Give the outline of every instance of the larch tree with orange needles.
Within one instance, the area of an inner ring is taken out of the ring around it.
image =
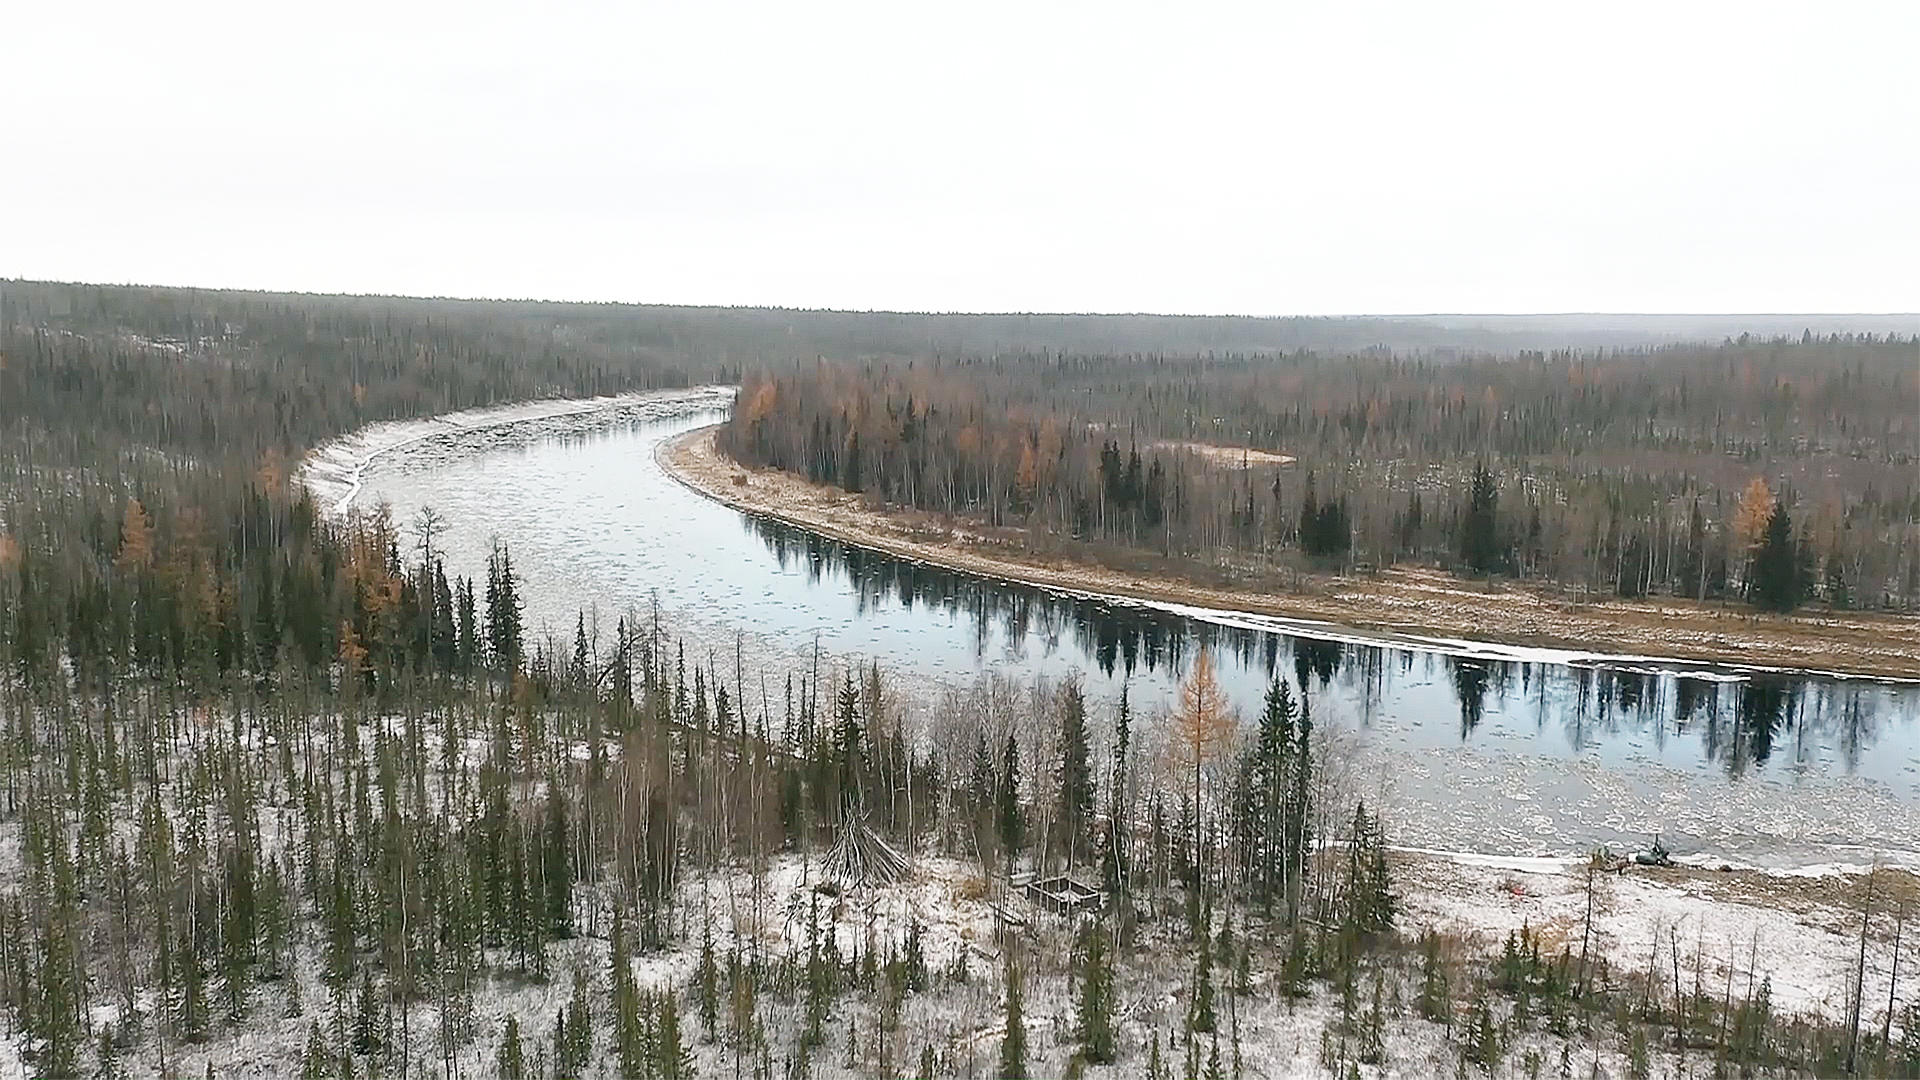
[[[1174,716],[1175,733],[1182,766],[1190,768],[1193,787],[1194,822],[1194,856],[1198,879],[1204,892],[1205,875],[1201,862],[1204,851],[1202,843],[1202,770],[1223,748],[1232,732],[1233,720],[1230,705],[1218,683],[1209,650],[1202,648],[1187,680],[1182,686],[1179,711]]]
[[[1753,557],[1759,547],[1773,514],[1775,498],[1764,478],[1755,476],[1743,492],[1732,519],[1731,537],[1737,546],[1736,556],[1743,584],[1751,578]]]
[[[153,525],[141,502],[136,498],[129,498],[124,513],[121,532],[121,547],[117,559],[121,566],[138,570],[151,565],[153,558]]]

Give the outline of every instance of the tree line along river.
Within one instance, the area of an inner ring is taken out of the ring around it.
[[[1506,854],[1575,854],[1598,843],[1638,847],[1659,834],[1674,853],[1778,869],[1886,860],[1920,867],[1920,688],[1908,683],[1722,668],[1679,662],[1571,657],[1564,652],[1315,636],[1278,620],[1052,592],[895,558],[722,506],[679,484],[654,461],[659,442],[724,417],[713,396],[631,401],[587,412],[449,430],[429,429],[366,464],[354,506],[388,503],[402,527],[425,505],[445,514],[451,529],[439,539],[451,573],[481,574],[493,538],[511,546],[532,629],[570,638],[578,611],[594,612],[605,635],[622,612],[658,610],[696,657],[715,649],[729,671],[738,633],[753,666],[777,682],[819,651],[830,658],[878,663],[896,685],[929,701],[941,687],[966,685],[990,672],[1023,683],[1079,677],[1097,718],[1108,716],[1124,684],[1137,715],[1170,707],[1190,660],[1201,647],[1215,653],[1223,687],[1250,718],[1272,679],[1283,678],[1311,696],[1315,724],[1330,725],[1363,793],[1386,813],[1403,845]]]

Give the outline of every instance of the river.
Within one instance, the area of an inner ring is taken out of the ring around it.
[[[1250,722],[1271,679],[1282,678],[1311,695],[1314,721],[1335,733],[1342,765],[1407,846],[1513,855],[1571,855],[1601,843],[1633,848],[1660,835],[1669,849],[1698,860],[1790,870],[1885,861],[1920,867],[1920,689],[1910,684],[1641,660],[1574,660],[1553,651],[1437,647],[1319,638],[1275,630],[1258,616],[1159,609],[972,577],[843,545],[721,506],[677,483],[654,462],[659,441],[725,417],[722,394],[711,391],[499,416],[485,424],[422,422],[335,457],[360,456],[336,490],[363,509],[385,501],[403,527],[426,505],[445,515],[451,528],[439,541],[451,573],[480,575],[493,538],[510,545],[533,631],[569,640],[579,611],[590,611],[607,637],[621,612],[659,610],[696,658],[713,649],[729,673],[737,630],[748,658],[749,685],[768,672],[777,704],[784,674],[813,655],[879,663],[896,685],[925,700],[994,671],[1023,683],[1079,677],[1102,729],[1124,684],[1139,715],[1165,708],[1199,646],[1214,651],[1223,684]]]

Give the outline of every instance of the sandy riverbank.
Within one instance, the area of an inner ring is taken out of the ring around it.
[[[1262,615],[1318,624],[1316,632],[1452,643],[1463,638],[1516,647],[1920,679],[1920,618],[1833,612],[1778,616],[1662,598],[1575,603],[1517,586],[1464,581],[1434,569],[1392,569],[1364,577],[1307,576],[1290,592],[1242,590],[1033,554],[1026,549],[1019,529],[990,529],[919,512],[875,508],[860,496],[809,483],[794,474],[744,467],[717,450],[714,427],[707,426],[661,444],[656,457],[673,477],[721,503],[763,514],[840,540],[959,570],[1063,590]]]

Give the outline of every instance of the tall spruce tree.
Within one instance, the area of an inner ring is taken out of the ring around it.
[[[1027,1035],[1024,1023],[1022,975],[1018,963],[1010,958],[1006,970],[1006,992],[1003,1033],[1000,1052],[995,1074],[996,1080],[1028,1080]]]
[[[658,1000],[658,1019],[655,1036],[655,1075],[661,1080],[694,1080],[695,1074],[691,1047],[685,1044],[680,1029],[678,1005],[671,989],[661,991]]]
[[[1203,906],[1197,938],[1199,947],[1188,1017],[1189,1032],[1208,1033],[1215,1031],[1217,1024],[1213,967],[1213,939],[1209,929],[1211,921],[1211,906],[1210,900]]]
[[[998,805],[996,813],[997,826],[1009,869],[1015,864],[1025,844],[1025,818],[1019,799],[1020,777],[1019,751],[1015,736],[1010,732],[1006,739],[1001,761],[1001,771],[997,787]]]
[[[499,1080],[525,1080],[526,1075],[525,1054],[521,1039],[518,1018],[510,1015],[505,1022],[502,1040],[496,1058],[496,1068]]]
[[[834,764],[841,813],[858,813],[862,805],[862,783],[864,775],[866,743],[859,707],[859,693],[849,669],[836,701]]]
[[[1243,761],[1248,839],[1251,849],[1248,862],[1254,899],[1270,917],[1277,901],[1284,893],[1289,872],[1288,818],[1293,786],[1294,723],[1296,711],[1289,686],[1278,677],[1269,686],[1255,739]]]
[[[1108,949],[1104,929],[1091,925],[1087,931],[1078,1019],[1082,1053],[1086,1061],[1093,1064],[1108,1064],[1114,1061],[1116,1050],[1113,1012],[1115,1001],[1113,960]]]
[[[1499,569],[1503,559],[1498,530],[1498,484],[1494,475],[1484,462],[1476,464],[1471,484],[1468,504],[1461,516],[1459,551],[1462,561],[1476,573],[1487,574]]]
[[[1131,808],[1129,768],[1131,756],[1131,717],[1128,688],[1123,684],[1117,708],[1108,818],[1102,849],[1102,878],[1122,914],[1123,934],[1127,932],[1129,906],[1127,886],[1131,837],[1128,827],[1128,818]]]
[[[1796,608],[1802,599],[1802,568],[1791,520],[1784,498],[1775,499],[1754,556],[1749,585],[1751,598],[1756,605],[1771,611],[1786,612]]]
[[[550,936],[556,940],[572,937],[572,892],[573,874],[570,855],[571,836],[566,794],[559,784],[550,782],[542,838],[542,871],[544,882],[543,912]]]
[[[1070,681],[1061,690],[1061,759],[1058,771],[1060,850],[1072,866],[1085,854],[1086,841],[1094,815],[1094,783],[1091,765],[1083,694],[1077,682]]]
[[[622,1077],[640,1077],[646,1075],[650,1064],[644,1042],[643,1014],[645,1006],[633,974],[624,905],[616,903],[614,907],[609,956],[612,1018],[616,1060]]]

